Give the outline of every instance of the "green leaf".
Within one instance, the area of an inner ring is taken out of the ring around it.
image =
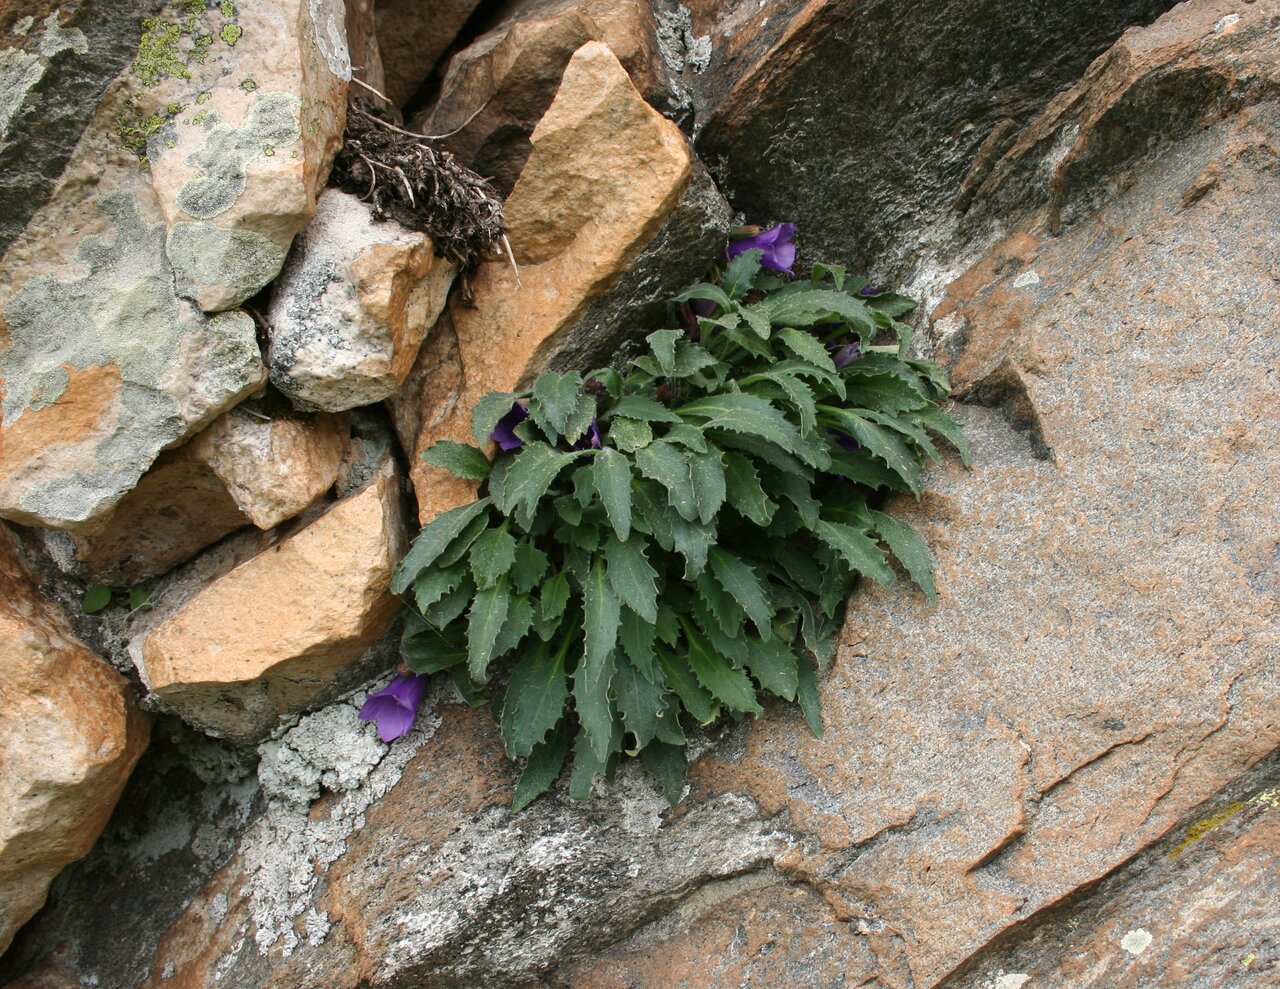
[[[722,310],[729,310],[733,308],[732,302],[722,289],[709,283],[700,283],[693,286],[671,300],[677,304],[696,299],[708,300],[714,302]]]
[[[764,250],[757,248],[753,248],[742,252],[729,263],[720,281],[722,288],[731,300],[735,300],[743,298],[751,288],[760,269]]]
[[[715,527],[699,521],[688,521],[676,515],[669,517],[674,550],[684,558],[686,563],[684,574],[685,579],[693,579],[705,569],[709,547],[715,542],[716,534]]]
[[[585,800],[589,798],[594,780],[601,775],[612,777],[612,767],[615,755],[621,751],[623,732],[621,721],[611,720],[612,728],[606,756],[602,757],[597,756],[587,734],[580,730],[575,741],[574,750],[574,764],[570,779],[570,795],[576,800]]]
[[[932,573],[932,561],[928,548],[919,533],[910,525],[878,511],[869,512],[876,532],[931,602],[936,601],[936,590]]]
[[[442,468],[459,477],[472,480],[483,480],[488,477],[492,465],[482,451],[473,446],[448,440],[440,440],[421,454],[421,459],[428,463]]]
[[[928,398],[909,383],[894,375],[883,375],[869,376],[861,375],[847,378],[847,401],[851,406],[891,413],[905,412],[923,408],[928,402]]]
[[[646,341],[649,345],[663,377],[674,375],[676,343],[684,336],[683,331],[671,329],[655,331],[646,337]]]
[[[763,527],[769,525],[777,506],[765,494],[755,467],[747,457],[738,452],[730,451],[725,456],[726,497],[729,503],[737,512],[757,525]]]
[[[656,739],[667,744],[677,745],[682,748],[687,745],[687,739],[679,719],[683,704],[677,694],[669,692],[666,695],[666,705],[656,721]]]
[[[833,315],[852,326],[869,334],[873,333],[875,328],[866,304],[840,291],[797,287],[794,291],[773,293],[757,304],[773,325],[797,327],[809,326],[830,322]]]
[[[846,269],[843,265],[830,265],[819,262],[815,263],[811,271],[811,283],[820,284],[825,278],[827,274],[831,275],[834,286],[837,290],[843,290],[845,281]],[[851,287],[850,291],[856,292],[861,286]]]
[[[391,591],[396,594],[403,593],[424,568],[433,563],[462,530],[490,506],[488,497],[440,514],[423,528],[413,542],[407,554],[396,567],[391,582]]]
[[[806,460],[797,431],[784,416],[764,400],[752,395],[730,393],[709,396],[681,407],[678,411],[683,417],[703,420],[704,428],[717,428],[736,433],[752,434],[775,444],[787,452],[795,454]]]
[[[469,574],[464,574],[461,584],[453,591],[448,593],[437,603],[424,611],[424,617],[433,627],[443,629],[462,615],[475,593],[476,588]]]
[[[652,429],[648,422],[624,417],[611,419],[608,429],[607,440],[620,450],[633,453],[651,443],[653,439]]]
[[[622,716],[624,726],[635,738],[636,750],[642,749],[656,737],[658,719],[666,705],[665,688],[660,684],[655,685],[647,679],[630,662],[621,662],[617,666],[612,685],[614,690],[618,710]]]
[[[795,410],[800,420],[800,433],[802,437],[816,429],[816,400],[812,389],[797,376],[764,372],[759,376],[772,386],[771,390],[780,393],[780,398]]]
[[[960,426],[950,415],[935,407],[931,407],[911,413],[911,417],[918,423],[946,439],[958,452],[964,465],[969,468],[972,464],[971,452],[967,439],[964,435]]]
[[[666,442],[680,445],[693,452],[702,453],[707,452],[708,446],[703,430],[693,425],[682,423],[682,424],[671,427],[662,438]]]
[[[747,659],[747,637],[744,621],[739,623],[733,632],[727,633],[719,624],[703,598],[699,597],[691,602],[691,613],[697,624],[709,641],[714,651],[721,657],[732,661],[735,666]],[[741,618],[745,621],[745,616],[739,612]]]
[[[464,567],[455,567],[447,569],[432,568],[424,572],[414,581],[413,590],[415,600],[419,609],[424,612],[458,586],[464,575]]]
[[[532,397],[538,404],[538,425],[544,428],[548,425],[555,434],[564,434],[571,442],[578,437],[568,437],[568,424],[578,407],[582,394],[583,378],[576,372],[561,374],[551,370],[539,376],[533,386]],[[532,406],[530,410],[532,416],[534,411]]]
[[[405,635],[401,642],[401,654],[406,663],[413,672],[421,674],[432,674],[465,663],[467,658],[466,650],[456,635],[448,634],[432,629],[426,629],[411,636]]]
[[[794,472],[783,472],[767,466],[762,472],[765,481],[772,495],[781,500],[785,499],[794,506],[807,527],[812,527],[817,522],[820,505],[812,496],[812,486],[808,477]]]
[[[767,311],[757,305],[741,309],[741,314],[753,333],[762,340],[768,340],[772,332],[772,325]],[[768,354],[767,350],[763,353]]]
[[[491,435],[499,420],[510,411],[517,397],[517,393],[491,392],[483,396],[476,405],[472,414],[472,423],[473,437],[478,445],[483,446],[491,441]]]
[[[621,614],[619,636],[619,642],[626,657],[635,668],[650,682],[657,682],[654,665],[655,659],[654,651],[655,633],[654,625],[648,622],[629,607],[623,607]]]
[[[517,592],[526,594],[539,584],[549,565],[548,555],[530,543],[522,543],[516,549],[515,560],[511,571],[513,584]]]
[[[746,665],[761,687],[788,701],[795,701],[798,685],[798,659],[790,647],[777,636],[767,642],[752,638],[748,639],[748,653]]]
[[[669,503],[682,518],[691,521],[699,517],[691,480],[689,464],[686,454],[673,445],[660,440],[639,451],[636,456],[636,465],[642,475],[658,482],[667,490]]]
[[[699,597],[706,606],[708,615],[725,635],[732,638],[738,636],[742,629],[746,614],[734,598],[708,573],[698,575],[695,585]]]
[[[671,551],[673,547],[673,535],[672,520],[677,517],[669,509],[664,489],[656,482],[648,481],[640,481],[633,488],[634,504],[648,528],[660,547],[667,551]],[[637,522],[633,516],[633,526]]]
[[[797,697],[804,716],[815,736],[820,739],[824,736],[824,724],[816,672],[813,666],[807,659],[799,663]]]
[[[533,604],[527,596],[520,594],[512,597],[507,616],[498,635],[494,648],[494,657],[504,656],[516,649],[532,627],[534,616]]]
[[[528,759],[515,789],[511,811],[517,812],[527,807],[530,803],[549,789],[561,772],[567,755],[568,739],[564,731],[556,730],[546,742],[535,747]]]
[[[726,660],[716,654],[707,641],[688,621],[682,621],[688,647],[688,664],[701,685],[715,697],[733,710],[745,713],[762,714],[763,710],[757,700],[754,688],[745,672],[730,666]]]
[[[715,358],[704,348],[686,339],[676,340],[674,367],[671,376],[678,378],[689,378],[705,368],[710,367],[718,363]]]
[[[739,603],[755,625],[762,639],[771,638],[771,610],[759,578],[750,566],[722,548],[717,547],[710,550],[708,558],[711,570],[719,584]]]
[[[560,452],[543,443],[528,443],[513,458],[505,458],[494,474],[502,476],[501,492],[493,492],[496,507],[507,516],[519,511],[519,517],[531,520],[537,508],[538,503],[562,469],[579,457],[577,452]]]
[[[625,395],[605,414],[610,418],[627,418],[649,422],[681,423],[680,417],[656,400],[642,395]]]
[[[491,587],[511,570],[515,562],[516,554],[516,540],[504,529],[488,529],[479,536],[471,547],[469,557],[470,568],[477,586],[481,591]]]
[[[813,528],[814,534],[823,542],[837,552],[852,569],[886,586],[892,583],[894,575],[878,545],[865,532],[848,525],[821,520]]]
[[[700,684],[690,668],[687,659],[670,653],[665,650],[659,650],[657,656],[665,681],[679,696],[689,714],[702,725],[710,724],[719,714],[719,710],[710,693]]]
[[[657,573],[645,557],[642,537],[635,535],[624,542],[610,535],[605,543],[604,552],[609,582],[619,600],[651,624],[657,621],[657,599],[658,593],[655,581]]]
[[[895,490],[905,491],[910,489],[898,474],[865,451],[851,453],[847,451],[832,449],[832,462],[828,472],[869,487],[889,487]]]
[[[565,667],[566,649],[562,647],[554,652],[544,643],[513,665],[499,720],[500,729],[508,754],[513,757],[529,756],[546,738],[547,734],[560,722],[569,695]]]
[[[540,597],[540,612],[543,622],[553,622],[563,614],[570,596],[570,587],[567,574],[562,571],[557,573],[542,586]]]
[[[907,297],[892,293],[886,293],[866,299],[865,305],[871,310],[883,313],[891,318],[895,319],[912,311],[917,307],[917,302]]]
[[[592,466],[594,486],[618,539],[625,541],[630,531],[631,523],[631,485],[632,475],[629,459],[616,451],[607,447],[601,449],[594,459]]]
[[[131,612],[134,612],[151,607],[151,592],[149,588],[141,585],[133,586],[129,591],[129,608]]]
[[[440,555],[435,562],[435,567],[451,567],[466,556],[472,545],[480,535],[488,529],[490,519],[487,513],[476,517],[467,526],[460,535],[453,540]]]
[[[700,520],[708,525],[715,517],[726,497],[726,477],[722,451],[712,446],[704,453],[691,452],[688,456],[689,469],[694,498]]]
[[[683,795],[687,772],[687,758],[685,748],[678,744],[674,745],[656,741],[646,746],[639,754],[646,768],[659,784],[668,803],[673,807],[677,806]]]
[[[821,341],[811,333],[798,331],[789,327],[780,330],[776,336],[785,347],[802,360],[834,375],[837,371],[830,353]]]
[[[463,700],[472,708],[477,708],[488,704],[491,698],[487,689],[471,680],[466,671],[465,664],[461,664],[451,668],[448,672],[451,680],[454,684]]]
[[[901,438],[892,431],[850,411],[842,409],[834,411],[837,427],[852,436],[861,445],[881,460],[901,478],[911,492],[919,496],[922,490],[920,468],[915,457]]]
[[[584,652],[574,676],[574,698],[579,719],[598,760],[602,761],[607,757],[612,728],[612,715],[609,702],[609,689],[615,666],[614,654],[620,621],[620,602],[609,583],[603,561],[597,558],[583,587],[584,635]]]
[[[487,678],[487,668],[494,655],[495,644],[508,614],[510,596],[505,577],[489,588],[477,591],[468,614],[468,670],[473,680],[483,683]]]

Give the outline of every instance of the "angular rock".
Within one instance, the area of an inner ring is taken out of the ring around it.
[[[87,198],[70,191],[56,199],[29,226],[0,264],[0,381],[4,409],[0,425],[0,516],[31,525],[71,529],[107,511],[136,484],[162,450],[180,441],[265,384],[265,376],[252,319],[240,311],[209,317],[173,292],[174,274],[164,254],[164,228],[150,189],[116,153],[100,148],[106,161],[103,179],[109,193]],[[78,164],[88,167],[95,149],[89,141]]]
[[[385,92],[386,80],[376,30],[374,0],[346,0],[346,33],[353,77],[381,92]],[[348,96],[355,96],[360,90],[357,84]]]
[[[429,9],[416,0],[375,0],[376,27],[386,82],[385,94],[399,107],[408,103],[431,73],[440,59],[453,43],[458,33],[479,5],[479,0],[446,0],[432,4]]]
[[[296,413],[278,395],[274,402],[250,401],[223,415],[184,446],[162,454],[154,466],[112,511],[68,536],[74,550],[74,570],[89,579],[115,586],[129,585],[169,569],[234,530],[249,523],[266,530],[296,516],[320,499],[334,484],[349,441],[346,417],[323,414],[308,416]]]
[[[579,49],[566,68],[558,95],[532,135],[533,151],[504,209],[519,273],[502,261],[481,265],[474,278],[474,308],[455,305],[423,349],[419,366],[400,400],[419,414],[403,409],[396,414],[402,437],[414,432],[412,476],[423,520],[474,496],[474,486],[420,461],[416,455],[440,438],[471,442],[470,409],[486,391],[514,390],[531,380],[559,352],[613,356],[647,313],[638,310],[677,290],[693,265],[700,269],[723,241],[729,213],[715,192],[693,178],[697,171],[679,129],[647,106],[608,47],[593,41]],[[651,244],[679,245],[680,252],[658,258],[648,251]],[[632,307],[623,313],[607,302],[616,288]]]
[[[7,948],[17,929],[42,907],[51,881],[64,866],[84,856],[105,826],[134,764],[148,743],[149,720],[137,709],[129,683],[73,636],[61,614],[38,593],[34,578],[22,561],[13,533],[0,525],[0,659],[5,674],[0,679],[0,708],[5,712],[0,737],[0,952]]]
[[[651,4],[637,0],[535,0],[511,7],[501,25],[484,34],[450,59],[437,100],[429,111],[414,119],[415,128],[425,134],[448,135],[440,144],[477,172],[489,178],[504,196],[512,190],[531,151],[530,135],[555,97],[566,65],[574,52],[590,40],[605,42],[615,54],[642,95],[652,104],[662,109],[669,94],[665,66],[658,51],[656,22]]]
[[[409,374],[423,339],[443,308],[456,271],[454,264],[436,256],[433,243],[426,235],[404,229],[392,221],[374,222],[371,211],[355,197],[333,189],[322,194],[315,219],[303,234],[273,294],[270,311],[271,337],[269,363],[272,382],[300,407],[339,411],[376,403],[390,396]]]
[[[133,66],[143,86],[136,103],[141,114],[163,122],[152,129],[145,143],[151,174],[167,225],[167,250],[180,293],[210,312],[234,307],[260,290],[279,272],[292,238],[309,222],[341,138],[351,66],[345,31],[346,12],[342,0],[281,0],[268,4],[221,4],[192,13],[172,7],[145,24],[142,53]],[[184,32],[190,35],[198,55],[182,61]]]
[[[154,702],[209,734],[237,743],[258,740],[284,715],[301,710],[323,697],[330,684],[391,626],[401,604],[388,590],[391,570],[406,547],[398,480],[389,470],[287,538],[212,582],[130,644],[130,652]]]

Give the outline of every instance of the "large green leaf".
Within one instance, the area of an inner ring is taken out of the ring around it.
[[[540,595],[540,610],[542,621],[556,621],[564,611],[570,596],[570,586],[566,572],[562,571],[557,573],[543,584]]]
[[[503,656],[514,650],[526,636],[533,624],[534,612],[532,601],[524,593],[512,596],[506,617],[495,642],[493,654],[496,658]]]
[[[875,530],[931,602],[936,601],[936,590],[932,573],[932,561],[928,548],[920,534],[910,525],[881,512],[872,510],[870,514]]]
[[[615,651],[620,621],[620,601],[609,583],[604,562],[597,558],[583,587],[584,651],[574,676],[574,698],[579,719],[598,760],[607,757],[612,730],[612,714],[609,701],[609,689],[615,666]]]
[[[487,529],[475,541],[470,548],[469,561],[471,570],[477,586],[481,591],[490,588],[511,570],[516,558],[516,540],[504,529]]]
[[[699,596],[691,602],[690,611],[698,626],[710,642],[715,652],[721,656],[733,661],[735,665],[745,661],[747,654],[747,641],[749,637],[745,624],[745,615],[739,611],[741,620],[735,629],[727,633],[712,614],[703,597]]]
[[[511,572],[513,584],[517,592],[523,594],[527,593],[537,586],[548,568],[549,560],[547,554],[530,543],[520,543],[516,550],[515,562]]]
[[[724,311],[733,308],[731,300],[722,289],[715,285],[708,283],[699,283],[686,290],[675,297],[672,301],[677,304],[697,299],[712,301]]]
[[[777,506],[765,494],[755,467],[747,457],[734,451],[725,454],[726,497],[730,505],[743,516],[761,527],[768,525]]]
[[[831,322],[833,315],[861,332],[872,334],[875,328],[866,304],[842,292],[831,289],[802,287],[798,284],[795,291],[776,292],[755,305],[776,326],[802,327]]]
[[[635,452],[653,442],[652,428],[647,421],[623,417],[611,419],[608,428],[607,439],[614,447],[625,452]]]
[[[672,807],[677,806],[683,795],[687,771],[687,758],[685,749],[682,744],[667,744],[663,742],[655,741],[646,746],[640,753],[641,760],[661,787],[665,798]]]
[[[837,427],[851,436],[871,453],[880,459],[899,476],[912,492],[918,496],[922,491],[920,468],[916,458],[900,437],[894,432],[846,409],[828,410],[836,421]]]
[[[440,600],[447,594],[457,588],[465,574],[465,567],[458,566],[446,569],[431,568],[423,572],[414,582],[413,587],[414,599],[420,611],[425,611]]]
[[[759,577],[751,567],[724,549],[717,547],[709,550],[708,559],[711,570],[717,581],[739,604],[751,619],[761,637],[767,640],[771,635],[771,609]]]
[[[504,458],[494,474],[502,477],[500,491],[491,490],[496,507],[507,516],[517,512],[517,517],[531,520],[541,499],[562,469],[579,457],[578,453],[557,451],[544,443],[528,443],[512,458]]]
[[[917,423],[942,436],[956,449],[966,467],[972,466],[972,459],[969,444],[959,425],[950,415],[935,407],[930,407],[925,409],[912,412],[910,415]]]
[[[674,515],[669,518],[674,549],[678,553],[685,559],[686,564],[684,574],[685,579],[692,580],[705,569],[709,548],[715,543],[716,531],[715,526],[696,521],[688,521]]]
[[[490,441],[491,435],[499,420],[511,410],[517,396],[513,393],[499,392],[490,392],[483,396],[477,403],[472,413],[472,423],[473,437],[478,445],[483,446]]]
[[[474,681],[483,682],[487,679],[488,666],[494,655],[494,649],[500,632],[507,616],[510,602],[510,593],[504,577],[489,589],[477,591],[468,614],[468,671]]]
[[[710,523],[715,517],[726,497],[726,475],[722,451],[710,445],[704,453],[690,452],[688,456],[691,483],[699,519],[704,523]]]
[[[453,539],[461,533],[463,529],[490,506],[488,497],[440,514],[423,528],[413,542],[407,554],[395,568],[391,583],[391,591],[396,594],[402,594],[424,569],[436,560]]]
[[[665,688],[660,684],[651,683],[631,663],[623,661],[617,664],[612,686],[615,694],[618,711],[622,715],[625,729],[631,732],[635,738],[635,749],[642,749],[656,737],[657,722],[666,705]]]
[[[656,331],[650,334],[646,338],[657,364],[661,376],[670,376],[674,374],[676,348],[676,344],[684,335],[682,331],[670,329]]]
[[[439,567],[451,567],[458,562],[466,558],[472,546],[482,533],[488,531],[490,520],[488,513],[483,513],[472,520],[467,526],[445,549],[435,561],[434,566]]]
[[[708,725],[719,715],[719,707],[708,690],[701,685],[691,669],[688,661],[685,657],[673,654],[664,649],[659,649],[657,655],[664,680],[680,698],[689,714],[701,724]]]
[[[582,800],[589,798],[594,780],[602,775],[611,780],[617,755],[621,752],[624,733],[620,719],[613,719],[611,710],[611,731],[606,754],[602,757],[596,753],[587,733],[580,730],[574,742],[574,763],[569,783],[570,794],[573,799]]]
[[[821,369],[831,375],[835,375],[837,371],[830,353],[822,342],[810,333],[798,331],[791,328],[782,328],[776,336],[783,345],[800,359]]]
[[[790,646],[776,636],[767,642],[752,638],[748,640],[748,653],[746,664],[751,673],[763,688],[788,701],[795,700],[798,687],[799,660]]]
[[[688,664],[701,685],[715,697],[733,710],[745,713],[759,714],[763,713],[750,680],[744,671],[730,666],[726,659],[716,654],[708,642],[691,623],[684,621],[682,625],[688,645]]]
[[[636,465],[642,475],[658,482],[667,490],[669,503],[684,520],[692,521],[698,518],[697,504],[694,495],[687,454],[673,445],[664,441],[657,441],[641,450],[636,454]]]
[[[518,782],[513,796],[512,811],[517,812],[523,809],[539,796],[548,790],[562,770],[567,753],[568,743],[567,734],[562,730],[555,730],[546,742],[536,747],[530,755]]]
[[[566,434],[569,420],[577,408],[582,394],[583,379],[580,374],[573,372],[565,374],[549,371],[539,376],[533,385],[532,396],[537,404],[537,412],[532,406],[530,411],[543,429],[550,431],[554,442],[555,434]]]
[[[631,487],[632,475],[629,459],[611,448],[603,448],[596,456],[592,465],[594,487],[599,496],[618,539],[625,541],[628,537],[631,525]]]
[[[842,559],[854,570],[885,586],[893,582],[894,576],[886,561],[882,550],[865,532],[848,525],[820,520],[813,529],[815,535],[839,554]]]
[[[628,418],[648,422],[657,422],[680,423],[680,418],[668,408],[652,398],[640,395],[624,395],[607,413],[608,418]]]
[[[627,659],[645,678],[652,682],[658,682],[661,676],[655,673],[655,656],[654,652],[655,634],[654,625],[644,619],[629,607],[623,607],[621,614],[619,634],[619,643]]]
[[[459,477],[472,480],[483,480],[488,477],[492,465],[482,451],[470,445],[447,440],[440,440],[421,454],[421,459],[428,463],[442,468]]]
[[[611,535],[605,541],[604,552],[609,582],[619,600],[650,623],[656,622],[658,589],[655,582],[657,573],[645,557],[643,536],[633,535],[624,542]]]
[[[565,669],[566,649],[562,647],[553,652],[546,644],[541,644],[514,664],[506,690],[499,725],[506,749],[512,758],[530,755],[536,746],[544,742],[548,733],[560,722],[569,694]]]
[[[822,738],[824,734],[824,724],[816,672],[812,664],[806,659],[799,664],[797,697],[805,718],[816,737]]]
[[[760,270],[764,253],[762,249],[753,248],[744,251],[728,263],[720,282],[722,288],[730,299],[735,300],[743,298],[751,288]]]
[[[427,628],[403,637],[401,643],[401,656],[412,671],[421,674],[432,674],[465,663],[467,658],[465,647],[457,635]]]
[[[731,432],[755,435],[770,442],[810,463],[800,441],[799,434],[780,412],[763,399],[751,395],[730,393],[709,396],[683,406],[677,411],[687,419],[701,420],[705,428],[715,428]]]
[[[924,394],[898,376],[886,374],[872,376],[864,375],[847,378],[847,401],[855,407],[890,413],[904,412],[923,408],[929,401]]]
[[[736,637],[741,633],[746,616],[741,606],[710,574],[704,572],[698,576],[694,583],[698,596],[705,605],[709,616],[715,624],[729,637]]]

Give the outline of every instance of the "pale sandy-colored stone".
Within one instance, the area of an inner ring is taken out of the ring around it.
[[[299,406],[339,411],[376,403],[390,396],[409,374],[423,339],[444,307],[457,267],[436,255],[431,238],[390,221],[375,222],[370,209],[353,196],[331,189],[321,197],[316,218],[303,234],[274,291],[270,312],[271,336],[269,363],[272,382]]]
[[[137,709],[130,685],[104,661],[77,640],[55,607],[40,597],[34,579],[21,560],[13,533],[0,525],[0,710],[4,711],[0,726],[0,953],[7,947],[17,929],[43,905],[50,882],[63,867],[86,854],[106,823],[135,763],[148,742],[149,720]]]
[[[143,637],[134,641],[129,649],[156,701],[213,735],[241,741],[253,739],[281,715],[304,708],[387,629],[401,605],[388,589],[391,571],[405,546],[398,480],[389,470],[296,533],[211,583]]]
[[[596,41],[577,50],[565,71],[558,95],[532,135],[533,151],[504,209],[519,270],[518,276],[505,261],[483,264],[474,277],[474,307],[453,306],[450,323],[442,321],[423,355],[433,370],[421,377],[423,424],[417,436],[412,476],[423,521],[474,496],[474,486],[420,461],[416,455],[440,438],[471,442],[470,410],[484,393],[520,388],[539,372],[591,301],[605,292],[674,210],[691,177],[691,157],[681,131],[645,103],[610,50]],[[457,361],[436,359],[451,348],[450,324],[457,339]]]

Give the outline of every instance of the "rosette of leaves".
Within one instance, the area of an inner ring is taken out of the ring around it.
[[[551,786],[572,754],[570,793],[583,799],[601,774],[610,778],[622,755],[638,755],[674,805],[683,793],[688,732],[725,716],[761,715],[767,697],[798,703],[814,732],[823,732],[816,676],[830,659],[845,602],[858,578],[891,583],[891,555],[932,600],[931,558],[916,530],[878,509],[888,492],[922,493],[921,465],[938,457],[937,436],[969,455],[959,427],[939,406],[949,387],[939,366],[910,355],[911,328],[899,320],[915,303],[895,294],[870,295],[838,267],[817,265],[808,281],[784,281],[761,269],[761,251],[751,249],[730,262],[716,281],[696,285],[678,298],[689,329],[661,329],[647,337],[648,351],[624,370],[544,374],[522,395],[490,393],[473,412],[475,446],[442,441],[424,453],[424,460],[480,483],[478,500],[440,515],[423,528],[394,575],[393,590],[412,600],[402,644],[404,660],[415,672],[448,674],[472,702],[490,702],[509,756],[526,761],[514,800],[519,809]],[[528,414],[513,430],[521,446],[490,461],[482,451],[501,418],[511,424],[514,402]],[[580,447],[599,433],[599,449]]]

